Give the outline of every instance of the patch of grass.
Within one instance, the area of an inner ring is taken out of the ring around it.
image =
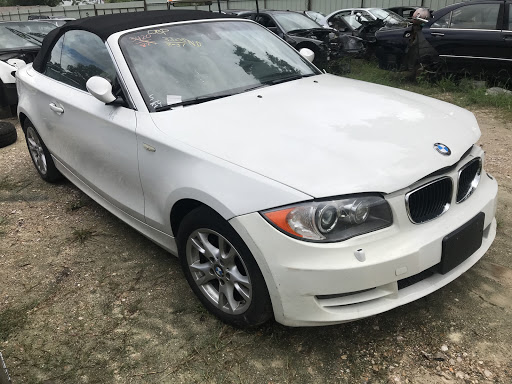
[[[69,203],[67,209],[69,211],[73,211],[78,210],[86,206],[87,206],[87,199],[84,194],[77,200]]]
[[[91,239],[93,237],[97,235],[96,231],[88,229],[74,229],[72,233],[72,242],[77,242],[81,244],[83,244],[87,241]]]
[[[22,328],[27,321],[28,316],[27,313],[28,308],[22,307],[20,308],[10,308],[5,310],[0,313],[0,341],[6,341],[11,333],[18,329]]]
[[[361,60],[352,60],[351,73],[343,76],[350,78],[403,89],[447,101],[462,107],[474,107],[495,108],[504,113],[506,118],[512,117],[512,94],[486,95],[486,87],[482,88],[476,87],[474,80],[479,80],[478,77],[473,78],[448,75],[435,79],[431,79],[426,76],[421,76],[417,79],[413,81],[408,78],[408,73],[404,72],[395,72],[378,69],[377,63]],[[499,83],[487,83],[491,86],[499,86],[503,87],[510,86],[508,79],[507,81]],[[331,64],[332,73],[337,74],[335,64]]]
[[[19,187],[19,183],[16,182],[11,180],[8,176],[4,176],[1,180],[0,178],[0,190],[9,191],[11,191]]]

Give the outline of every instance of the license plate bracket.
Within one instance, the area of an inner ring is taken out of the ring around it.
[[[439,265],[439,273],[444,274],[448,272],[460,264],[468,258],[481,247],[483,239],[483,230],[485,218],[485,214],[481,212],[465,224],[446,236],[444,238],[442,242],[442,254],[441,261]]]

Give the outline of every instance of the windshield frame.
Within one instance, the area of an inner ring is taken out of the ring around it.
[[[141,100],[149,113],[157,113],[150,105],[149,96],[143,86],[142,81],[135,69],[132,61],[121,44],[121,40],[127,35],[150,28],[158,28],[166,26],[177,26],[195,24],[229,22],[237,22],[250,23],[264,30],[274,36],[275,35],[263,26],[252,20],[237,18],[229,18],[221,19],[213,19],[191,20],[175,22],[170,22],[148,25],[119,32],[111,36],[115,41],[116,49],[123,58],[126,66],[126,69],[133,79],[133,83],[138,91]],[[323,73],[300,54],[296,52],[298,58],[307,66],[311,69],[312,74],[307,76],[315,76]],[[230,96],[266,86],[273,85],[261,83],[246,88],[245,90],[240,87],[235,87],[229,90],[241,90],[239,91],[228,96]],[[218,94],[223,94],[219,98],[227,97],[222,93],[228,91],[228,90],[202,95],[200,96],[210,96]],[[282,39],[276,36],[281,42],[285,44],[295,51],[291,45]],[[188,101],[192,99],[182,100]],[[108,44],[109,38],[106,43]],[[116,61],[114,57],[114,62]]]

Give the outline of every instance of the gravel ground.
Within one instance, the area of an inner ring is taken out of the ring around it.
[[[495,110],[475,110],[483,133],[481,143],[486,151],[486,167],[499,181],[498,234],[492,247],[477,265],[454,282],[425,298],[383,314],[360,321],[336,326],[316,328],[287,328],[272,322],[256,330],[241,331],[222,324],[204,310],[187,286],[177,260],[101,208],[67,181],[54,185],[43,183],[34,169],[25,146],[22,131],[16,144],[0,149],[0,348],[15,383],[251,383],[512,383],[512,260],[512,122],[502,120]]]

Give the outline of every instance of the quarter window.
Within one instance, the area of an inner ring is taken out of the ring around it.
[[[50,58],[46,65],[45,74],[50,77],[81,90],[86,91],[86,83],[89,78],[93,76],[100,76],[106,78],[114,85],[115,75],[115,69],[112,61],[104,43],[98,36],[88,32],[75,30],[65,33],[59,40],[52,50]]]
[[[434,23],[433,23],[431,27],[434,28],[449,28],[450,22],[450,18],[452,14],[452,12],[448,12],[448,13],[440,18]]]
[[[472,5],[463,6],[454,10],[441,18],[431,26],[434,28],[443,28],[466,29],[487,29],[492,30],[496,29],[498,16],[500,8],[500,4],[476,4]],[[451,16],[451,22],[450,19],[450,14]]]

